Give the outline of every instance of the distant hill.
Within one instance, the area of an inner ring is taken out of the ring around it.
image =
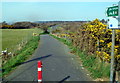
[[[81,23],[85,23],[88,21],[41,21],[29,22],[25,21],[27,22],[16,22],[12,24],[9,24],[4,21],[5,22],[0,23],[1,24],[0,29],[23,29],[36,28],[36,27],[39,28],[45,29],[52,26],[61,25],[79,25],[77,24],[81,25]]]
[[[88,22],[86,21],[36,21],[33,23],[58,23],[71,22]]]
[[[5,22],[0,23],[1,26],[0,27],[2,29],[23,29],[34,28],[39,26],[39,24],[30,22],[18,22],[11,24],[9,24],[4,21]]]

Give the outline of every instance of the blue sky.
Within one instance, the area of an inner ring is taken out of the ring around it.
[[[0,0],[3,2],[119,2],[119,0]]]
[[[2,2],[2,21],[12,22],[23,21],[62,21],[60,20],[65,21],[72,21],[89,20],[94,20],[95,18],[102,19],[106,19],[105,11],[107,7],[114,5],[112,4],[117,4],[117,2]]]

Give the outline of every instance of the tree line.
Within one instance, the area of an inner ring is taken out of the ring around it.
[[[52,26],[56,25],[56,23],[49,23],[51,22],[45,23],[41,23],[27,22],[16,22],[12,24],[8,24],[5,20],[4,22],[0,23],[0,29],[24,29],[37,28],[42,28],[43,29],[44,28],[45,29]]]

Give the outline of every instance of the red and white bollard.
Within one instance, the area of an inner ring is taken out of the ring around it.
[[[38,83],[42,83],[42,62],[40,61],[38,61]]]

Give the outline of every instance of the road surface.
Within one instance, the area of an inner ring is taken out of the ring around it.
[[[25,62],[21,65],[15,70],[7,77],[3,80],[10,81],[37,81],[37,61],[41,60],[43,63],[42,72],[43,70],[43,81],[61,81],[67,78],[69,78],[65,80],[68,81],[91,81],[91,79],[84,70],[80,63],[77,61],[76,56],[69,53],[69,50],[66,45],[65,45],[61,42],[48,35],[41,35],[40,39],[41,37],[40,43],[37,49],[31,58]]]

